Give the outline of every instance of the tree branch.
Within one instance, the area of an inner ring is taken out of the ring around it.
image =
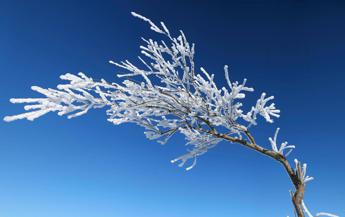
[[[242,145],[246,147],[254,150],[258,152],[275,160],[281,164],[282,164],[296,190],[292,197],[292,201],[294,205],[296,213],[297,213],[298,217],[305,217],[302,204],[305,190],[305,187],[301,180],[299,179],[293,170],[289,162],[284,155],[281,154],[264,148],[261,146],[257,145],[254,138],[247,129],[244,133],[246,135],[250,142],[249,143],[245,140],[232,137],[225,134],[222,134],[215,131],[209,131],[209,134],[210,133],[216,137],[221,138],[228,141]]]

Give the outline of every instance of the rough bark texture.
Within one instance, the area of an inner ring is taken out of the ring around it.
[[[305,187],[302,181],[298,177],[295,173],[285,156],[279,153],[264,148],[256,144],[253,136],[246,130],[244,132],[248,140],[237,138],[235,138],[228,135],[219,133],[214,129],[208,132],[216,137],[229,141],[233,143],[237,143],[254,150],[275,160],[282,164],[284,168],[288,174],[291,181],[295,188],[295,192],[292,193],[292,201],[295,210],[295,214],[299,217],[305,217],[302,204],[303,196],[304,198]]]

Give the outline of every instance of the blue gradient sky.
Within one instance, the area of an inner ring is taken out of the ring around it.
[[[276,103],[282,111],[282,117],[272,125],[264,123],[252,130],[260,144],[268,146],[267,137],[272,136],[277,125],[282,128],[280,138],[296,145],[298,149],[290,156],[291,160],[296,157],[309,164],[309,174],[316,178],[308,185],[305,200],[312,211],[330,211],[345,216],[345,146],[344,142],[345,76],[345,4],[340,1],[279,1],[227,1],[168,1],[160,2],[156,0],[136,1],[7,1],[1,0],[0,5],[0,63],[2,83],[0,87],[1,116],[22,112],[22,106],[8,103],[10,97],[40,96],[30,90],[30,86],[55,87],[59,81],[58,77],[61,73],[82,71],[96,78],[104,78],[111,81],[118,69],[107,63],[108,59],[119,60],[127,59],[136,60],[141,36],[149,37],[153,35],[148,29],[146,24],[130,16],[130,11],[136,11],[157,21],[164,20],[173,33],[182,28],[190,41],[196,43],[196,63],[216,75],[216,79],[220,85],[225,85],[222,70],[224,64],[231,65],[231,78],[241,80],[246,76],[257,91],[248,99],[251,104],[263,90],[277,97]],[[272,217],[293,215],[288,191],[292,186],[282,168],[267,158],[237,145],[223,143],[199,159],[197,167],[189,172],[170,164],[169,160],[184,153],[184,138],[177,137],[164,147],[145,138],[140,128],[132,125],[114,126],[107,122],[104,110],[97,110],[77,119],[69,120],[50,114],[34,122],[22,121],[0,125],[0,217],[77,217],[227,217],[231,216],[252,217]]]

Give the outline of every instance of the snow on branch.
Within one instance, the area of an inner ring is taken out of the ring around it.
[[[301,162],[300,162],[296,159],[294,160],[295,164],[295,169],[294,171],[298,178],[301,182],[303,184],[307,183],[307,182],[312,180],[315,178],[306,175],[307,171],[307,165],[305,162],[302,166]]]
[[[274,151],[285,156],[288,156],[292,151],[295,147],[294,145],[288,145],[288,142],[286,141],[282,143],[281,144],[279,148],[278,147],[277,142],[277,138],[280,128],[277,128],[273,139],[270,137],[269,136],[269,141],[271,145],[273,151]],[[285,150],[288,150],[287,153],[284,153]]]
[[[80,116],[87,113],[90,108],[101,108],[107,105],[111,105],[111,102],[106,98],[110,96],[111,92],[105,92],[100,88],[107,89],[113,89],[114,87],[103,80],[100,82],[95,82],[90,78],[81,73],[74,75],[68,73],[59,77],[63,80],[67,80],[71,83],[58,85],[57,89],[52,89],[50,88],[46,89],[36,86],[32,86],[31,89],[45,96],[45,98],[14,98],[10,99],[10,102],[15,103],[29,103],[23,107],[28,112],[21,114],[12,116],[8,116],[3,119],[7,122],[22,119],[26,119],[32,121],[41,116],[49,112],[57,112],[59,116],[65,115],[69,118]]]
[[[113,61],[109,62],[125,70],[125,73],[118,74],[118,77],[124,79],[121,83],[109,83],[103,80],[95,81],[82,73],[75,75],[69,73],[61,76],[67,83],[58,85],[56,89],[50,88],[46,89],[35,86],[31,89],[44,95],[39,98],[21,98],[11,99],[11,103],[25,103],[24,109],[29,112],[17,115],[4,117],[4,121],[12,121],[22,119],[33,120],[50,112],[55,112],[59,115],[66,115],[71,118],[85,114],[92,108],[107,108],[108,121],[114,124],[133,123],[143,127],[147,138],[157,140],[164,145],[171,137],[177,133],[183,134],[187,141],[188,149],[187,153],[171,162],[178,162],[181,167],[190,159],[194,159],[193,163],[186,169],[190,169],[196,164],[196,158],[215,146],[222,140],[212,133],[216,130],[227,135],[235,135],[238,139],[250,125],[256,125],[258,117],[262,116],[267,122],[272,123],[274,118],[279,118],[279,111],[273,103],[266,105],[269,101],[273,100],[273,96],[267,98],[264,92],[251,110],[246,113],[241,108],[247,92],[254,92],[253,88],[247,86],[246,79],[240,82],[230,80],[228,66],[224,66],[224,73],[228,87],[218,87],[214,80],[214,75],[201,68],[197,70],[194,63],[195,45],[187,40],[185,34],[180,30],[178,37],[173,37],[163,22],[157,25],[149,19],[132,11],[133,16],[141,19],[150,25],[151,30],[165,36],[166,41],[156,41],[152,39],[142,39],[144,44],[140,48],[143,57],[138,57],[143,66],[136,65],[128,60],[117,62]],[[273,150],[281,152],[293,146],[287,146],[283,143],[281,147]],[[276,148],[276,140],[272,140],[275,146]]]
[[[258,114],[265,118],[267,122],[272,123],[273,123],[273,121],[272,117],[280,118],[278,117],[280,117],[279,112],[280,114],[280,110],[275,107],[275,103],[272,103],[268,106],[266,106],[266,103],[269,101],[274,99],[274,96],[272,96],[265,98],[266,97],[266,93],[262,93],[260,98],[258,99],[255,107],[251,107],[253,108],[245,115],[244,114],[244,119],[250,123],[250,125],[257,125],[256,119]]]
[[[311,213],[306,206],[303,200],[302,201],[302,206],[304,210],[304,211],[308,216],[309,217],[320,217],[324,216],[329,217],[339,217],[338,215],[330,214],[332,213],[320,212],[315,215],[315,216],[311,214]]]

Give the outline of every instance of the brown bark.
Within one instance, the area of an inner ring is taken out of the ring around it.
[[[235,143],[237,143],[254,150],[275,160],[282,164],[285,170],[288,174],[291,181],[295,188],[295,192],[292,195],[292,202],[294,206],[295,212],[298,217],[305,217],[302,204],[303,196],[304,198],[305,187],[302,180],[299,179],[297,174],[294,171],[285,156],[279,153],[264,148],[256,144],[253,136],[248,131],[244,131],[245,134],[248,140],[237,138],[232,137],[228,135],[219,133],[214,130],[208,132],[216,137]]]

